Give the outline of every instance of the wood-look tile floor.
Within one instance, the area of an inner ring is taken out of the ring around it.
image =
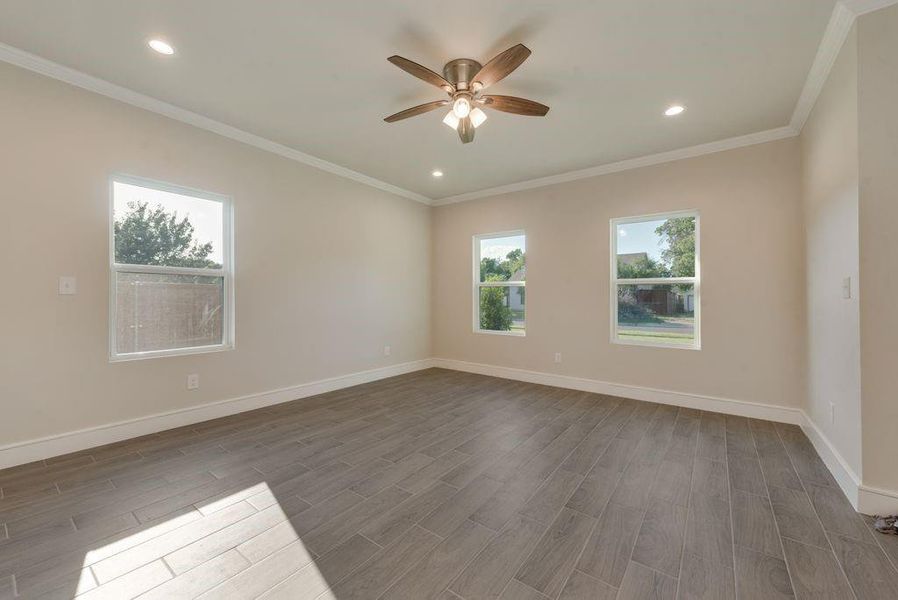
[[[674,598],[748,599],[799,598],[898,598],[898,538],[873,533],[869,521],[855,513],[798,427],[434,369],[36,463],[0,472],[0,598],[216,598],[514,600]]]

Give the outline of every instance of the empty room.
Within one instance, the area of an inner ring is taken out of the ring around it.
[[[460,0],[450,3],[403,0],[0,0],[0,569],[0,599],[581,600],[896,600],[898,589],[898,0]]]

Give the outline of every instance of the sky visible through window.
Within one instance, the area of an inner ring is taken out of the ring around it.
[[[507,254],[516,249],[520,249],[526,253],[525,242],[525,236],[520,235],[506,237],[485,239],[480,240],[481,258],[492,258],[502,260],[506,258]]]
[[[129,212],[128,204],[132,202],[147,202],[151,209],[161,204],[167,212],[176,212],[179,220],[187,216],[194,228],[193,241],[200,245],[212,241],[213,252],[207,257],[212,261],[221,264],[223,263],[223,203],[165,191],[157,190],[120,182],[114,182],[113,192],[114,202],[114,219],[119,220]]]
[[[656,228],[662,225],[667,219],[620,224],[617,225],[617,255],[642,252],[646,252],[648,257],[656,261],[661,261],[661,252],[667,248],[667,244],[661,244],[662,238],[655,232]]]

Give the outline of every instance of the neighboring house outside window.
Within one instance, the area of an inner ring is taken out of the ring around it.
[[[110,316],[110,359],[121,360],[223,350],[233,347],[232,211],[229,197],[128,176],[113,176],[112,181]]]
[[[474,331],[480,333],[488,333],[523,336],[525,331],[526,241],[526,236],[523,230],[490,234],[476,235],[473,240],[473,303]]]
[[[611,219],[611,341],[615,343],[677,348],[700,349],[700,332],[699,215],[694,210],[656,215]]]

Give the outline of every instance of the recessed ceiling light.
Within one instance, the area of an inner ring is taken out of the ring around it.
[[[161,40],[157,39],[153,39],[148,42],[148,46],[155,51],[161,54],[166,55],[173,55],[175,51],[173,47],[169,44]]]
[[[664,114],[667,116],[675,116],[680,114],[685,111],[685,107],[681,105],[673,105],[666,109]]]
[[[432,172],[432,176],[438,178],[443,176],[443,172],[440,170],[435,170]]]

